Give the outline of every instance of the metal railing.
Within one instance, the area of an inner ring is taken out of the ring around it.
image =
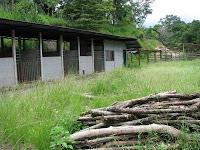
[[[18,62],[17,65],[17,69],[18,81],[21,82],[30,82],[38,80],[41,78],[41,63],[39,61],[35,61],[33,62]]]

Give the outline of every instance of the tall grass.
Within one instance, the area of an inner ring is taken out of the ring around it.
[[[58,123],[63,122],[67,131],[74,132],[74,124],[80,113],[92,108],[103,107],[107,106],[116,101],[120,101],[145,96],[157,92],[173,90],[176,90],[181,93],[187,93],[200,92],[200,60],[196,60],[194,61],[189,61],[158,63],[151,64],[147,66],[143,65],[142,67],[125,69],[125,68],[99,74],[86,76],[77,76],[71,75],[57,81],[42,83],[36,83],[29,85],[22,85],[16,88],[7,90],[1,90],[2,97],[0,103],[0,145],[11,145],[13,149],[19,149],[19,146],[30,147],[41,150],[48,149],[50,144],[50,130]],[[87,99],[82,96],[83,93],[90,93],[96,97],[92,100]]]

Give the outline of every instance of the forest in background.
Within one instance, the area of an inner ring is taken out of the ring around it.
[[[198,20],[194,20],[194,21],[190,23],[186,23],[183,21],[182,21],[180,17],[175,15],[168,15],[164,18],[161,18],[158,24],[153,27],[146,29],[145,34],[147,37],[148,38],[155,38],[150,36],[152,36],[152,32],[156,32],[158,34],[159,40],[159,41],[163,43],[163,45],[171,49],[175,48],[176,47],[180,47],[180,45],[185,44],[189,44],[191,45],[196,44],[200,44],[200,21]]]
[[[153,49],[157,46],[162,44],[158,42],[157,33],[153,31],[152,32],[151,38],[146,38],[144,31],[143,24],[148,14],[152,13],[151,5],[155,0],[94,0],[32,0],[2,0],[0,3],[0,18],[4,18],[37,23],[47,24],[54,25],[71,27],[100,32],[110,34],[122,36],[131,37],[137,38],[144,49]]]

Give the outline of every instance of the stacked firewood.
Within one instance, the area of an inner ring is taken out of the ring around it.
[[[134,149],[133,146],[139,142],[141,143],[145,143],[149,140],[157,140],[155,139],[148,139],[149,132],[156,132],[159,134],[165,134],[169,135],[174,138],[177,138],[183,134],[187,134],[179,130],[182,124],[187,124],[191,130],[196,130],[200,129],[200,94],[196,93],[189,95],[181,94],[177,94],[176,91],[171,91],[157,94],[153,94],[149,96],[141,98],[131,100],[127,101],[117,102],[105,108],[94,109],[87,112],[81,114],[81,117],[77,120],[87,127],[87,128],[80,131],[71,135],[70,138],[76,142],[75,147],[77,149]],[[176,148],[178,145],[165,145],[169,148]],[[185,136],[190,138],[190,135]],[[165,138],[168,136],[164,136]]]

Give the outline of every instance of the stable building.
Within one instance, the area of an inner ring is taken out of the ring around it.
[[[90,74],[97,72],[107,71],[122,67],[122,66],[127,64],[127,49],[138,49],[141,47],[137,40],[138,39],[116,36],[72,28],[39,24],[4,19],[0,19],[0,87],[11,87],[23,82],[30,82],[38,80],[52,80],[63,77],[69,73]]]

